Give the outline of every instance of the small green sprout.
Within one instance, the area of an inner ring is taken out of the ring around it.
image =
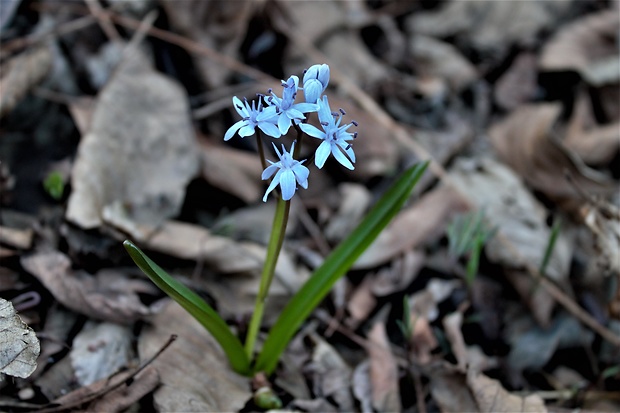
[[[487,241],[494,236],[496,230],[488,228],[484,221],[484,211],[480,210],[476,212],[458,216],[451,222],[447,229],[450,256],[456,258],[467,255],[469,255],[466,270],[466,281],[469,286],[473,282],[478,272],[479,262],[482,250]]]
[[[546,272],[546,269],[550,261],[561,227],[562,223],[560,219],[559,219],[554,222],[552,227],[550,235],[544,255],[541,263],[539,269],[540,274],[544,276]]]
[[[43,182],[43,186],[46,192],[55,200],[60,200],[64,194],[65,184],[64,180],[61,173],[57,171],[54,171],[49,173]]]

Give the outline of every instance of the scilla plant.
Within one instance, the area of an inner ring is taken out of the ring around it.
[[[357,122],[343,123],[345,110],[335,112],[330,108],[327,96],[323,95],[329,82],[330,72],[327,64],[311,66],[303,75],[303,87],[299,87],[299,79],[296,75],[282,82],[283,89],[282,98],[271,91],[252,102],[233,97],[234,108],[242,118],[227,130],[223,140],[228,140],[237,134],[242,138],[255,135],[263,169],[262,180],[271,180],[263,198],[264,202],[272,192],[277,198],[276,209],[254,311],[243,342],[229,327],[219,314],[196,294],[168,274],[129,240],[124,241],[124,245],[133,260],[154,283],[184,308],[204,326],[219,343],[227,356],[231,367],[237,372],[248,376],[261,372],[272,373],[276,367],[280,356],[300,326],[327,294],[338,279],[346,273],[356,260],[397,213],[408,198],[413,188],[428,166],[427,162],[415,165],[404,172],[374,206],[356,229],[334,249],[298,292],[292,297],[268,333],[257,355],[255,349],[270,285],[274,276],[276,264],[284,239],[291,199],[299,189],[308,187],[309,171],[305,160],[299,160],[304,135],[321,140],[313,156],[316,168],[322,168],[331,154],[343,167],[353,170],[356,159],[351,143],[358,135],[349,131]],[[297,131],[297,137],[288,150],[283,143],[280,149],[272,142],[276,161],[268,160],[265,155],[263,134],[277,140],[288,133],[292,126]],[[307,123],[307,116],[316,111],[321,128]],[[304,102],[296,102],[299,89],[304,91]]]

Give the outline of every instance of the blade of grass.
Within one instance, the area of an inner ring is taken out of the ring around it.
[[[314,273],[306,284],[297,292],[284,309],[271,330],[258,357],[254,368],[254,372],[263,371],[269,374],[274,370],[281,354],[299,327],[328,293],[334,284],[353,264],[398,212],[409,197],[412,190],[428,166],[428,161],[416,165],[407,170],[403,174],[380,199],[357,228],[327,257],[323,263]]]
[[[236,372],[246,375],[250,373],[250,362],[239,339],[232,333],[229,327],[216,311],[201,298],[187,287],[169,275],[129,240],[125,240],[123,245],[137,266],[163,291],[178,303],[208,330],[217,341],[225,352],[232,367]]]

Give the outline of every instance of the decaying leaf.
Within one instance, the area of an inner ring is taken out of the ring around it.
[[[473,395],[480,412],[503,412],[510,413],[517,412],[546,413],[547,410],[543,401],[540,396],[534,394],[524,397],[518,396],[510,393],[503,387],[499,381],[490,378],[481,373],[470,371],[467,375],[467,383]]]
[[[342,198],[338,204],[338,211],[331,218],[324,231],[326,238],[333,242],[340,241],[346,237],[357,225],[363,217],[371,201],[371,195],[367,188],[358,184],[343,183],[338,187]]]
[[[114,75],[99,96],[93,117],[90,132],[81,139],[71,179],[72,190],[66,213],[67,219],[85,229],[101,226],[104,210],[117,204],[121,204],[136,221],[155,226],[164,219],[176,215],[181,207],[185,191],[185,186],[198,170],[198,158],[186,95],[179,84],[154,70],[140,54],[134,53],[131,57],[122,62]]]
[[[424,243],[442,235],[446,225],[452,216],[458,212],[463,212],[467,207],[460,196],[448,187],[441,187],[424,195],[421,199],[399,213],[394,219],[354,264],[353,269],[359,269],[370,268],[383,263],[397,255],[420,246]]]
[[[217,411],[239,411],[252,396],[248,379],[233,372],[226,360],[224,353],[215,340],[195,319],[176,303],[169,301],[161,311],[151,319],[151,325],[145,328],[139,338],[138,347],[141,358],[149,357],[156,353],[163,342],[167,340],[172,333],[179,337],[167,350],[158,357],[154,366],[159,373],[162,385],[154,393],[154,404],[159,411],[179,411],[194,412]]]
[[[107,322],[101,323],[89,322],[75,338],[69,355],[71,359],[76,378],[82,386],[87,386],[99,380],[117,373],[123,367],[127,366],[130,362],[133,333],[129,327]]]
[[[440,408],[442,412],[475,412],[479,411],[478,407],[471,393],[466,384],[466,379],[464,374],[445,369],[434,369],[432,374],[429,375],[430,379],[430,390],[433,398]]]
[[[535,96],[538,86],[537,84],[536,55],[530,52],[521,52],[515,59],[511,66],[498,80],[495,85],[494,92],[495,101],[504,109],[512,110],[530,100]]]
[[[392,353],[385,328],[384,322],[377,322],[373,326],[368,334],[369,344],[366,349],[368,353],[370,361],[369,371],[372,393],[372,403],[374,408],[380,412],[394,412],[402,410],[400,398],[398,368],[395,357]]]
[[[71,269],[71,263],[68,257],[60,252],[53,251],[36,253],[21,259],[22,266],[36,277],[53,295],[55,299],[67,307],[78,313],[86,315],[98,320],[104,320],[122,324],[130,324],[151,314],[153,310],[142,303],[137,293],[157,294],[158,290],[155,286],[144,280],[132,280],[125,275],[113,270],[100,270],[94,277],[83,271],[75,271]]]
[[[489,132],[490,139],[500,158],[526,180],[529,185],[553,198],[575,198],[578,194],[573,185],[566,178],[566,174],[570,174],[576,185],[590,193],[602,194],[611,192],[616,187],[615,183],[600,173],[588,167],[555,136],[552,128],[560,114],[561,108],[560,104],[554,103],[524,105],[516,110],[503,121],[492,126]]]
[[[618,50],[617,46],[618,34],[618,26],[620,26],[620,17],[617,10],[605,10],[582,17],[567,25],[554,36],[544,47],[541,55],[539,64],[542,70],[551,71],[560,71],[573,70],[583,74],[587,73],[589,67],[602,59],[613,56],[617,61]]]
[[[463,321],[463,313],[456,311],[443,318],[442,323],[444,327],[447,339],[449,340],[453,354],[457,360],[457,366],[459,370],[465,372],[468,364],[468,355],[461,329]]]
[[[29,377],[35,370],[37,365],[36,361],[40,351],[40,343],[33,330],[21,320],[19,316],[15,311],[11,302],[0,298],[0,373],[23,378]]]

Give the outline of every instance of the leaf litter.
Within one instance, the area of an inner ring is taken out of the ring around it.
[[[179,279],[207,296],[234,329],[243,335],[256,295],[273,209],[259,202],[264,190],[254,142],[224,143],[221,138],[233,120],[230,98],[239,89],[263,92],[285,75],[325,61],[332,69],[330,102],[360,124],[355,172],[328,167],[316,175],[298,205],[294,205],[265,321],[269,325],[331,249],[350,232],[401,169],[429,156],[435,163],[405,207],[298,333],[273,376],[266,379],[290,411],[562,411],[575,408],[617,412],[620,356],[620,246],[618,180],[620,133],[618,129],[618,7],[616,3],[540,2],[292,2],[137,1],[105,4],[90,0],[84,3],[29,5],[15,9],[2,26],[2,117],[0,196],[0,292],[18,307],[21,319],[8,334],[26,334],[34,349],[36,331],[42,347],[25,362],[30,377],[2,381],[1,410],[172,411],[255,411],[250,380],[231,372],[219,347],[195,321],[137,273],[119,243],[130,236]],[[485,241],[473,280],[465,275],[474,252],[451,255],[449,225],[465,213],[480,213],[495,235]],[[43,185],[46,176],[62,168],[62,196],[55,200]],[[152,9],[158,8],[161,19],[149,24]],[[23,19],[26,8],[41,19]],[[550,241],[554,227],[561,220],[556,240]]]

